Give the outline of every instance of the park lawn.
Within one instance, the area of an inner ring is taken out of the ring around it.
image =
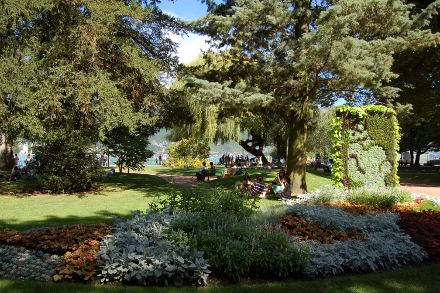
[[[433,186],[440,186],[440,174],[438,169],[427,167],[422,167],[418,168],[398,168],[398,175],[403,183],[405,182],[421,184],[425,184]]]
[[[0,191],[0,228],[6,228],[21,230],[25,230],[30,228],[63,225],[68,224],[87,224],[111,221],[113,215],[129,216],[131,210],[145,210],[151,202],[172,191],[183,188],[169,183],[153,174],[163,174],[186,175],[193,175],[197,168],[189,169],[176,169],[159,166],[149,166],[139,173],[123,174],[105,178],[101,186],[103,190],[93,193],[66,195],[30,195],[23,192],[23,186],[28,186],[33,182],[24,180],[16,182],[3,182]],[[232,189],[236,181],[240,180],[242,176],[237,176],[232,178],[200,184],[201,189],[207,187],[211,188],[216,187]],[[307,180],[310,190],[331,182],[327,175],[308,173]],[[277,170],[250,170],[251,174],[254,178],[258,175],[263,175],[268,184],[276,175]],[[260,207],[268,207],[281,204],[281,201],[263,199],[259,201]]]
[[[85,194],[59,195],[8,195],[0,194],[0,228],[5,227],[14,229],[23,230],[35,227],[63,225],[66,224],[87,224],[111,221],[113,215],[129,216],[131,210],[145,210],[151,202],[178,188],[162,179],[155,176],[144,174],[124,174],[106,178],[102,185],[102,190],[98,192]]]
[[[311,281],[295,280],[276,282],[266,282],[254,284],[216,285],[211,285],[203,288],[185,287],[180,288],[170,287],[147,287],[94,285],[90,285],[75,283],[61,283],[57,284],[31,281],[7,280],[0,280],[0,292],[15,292],[19,293],[46,292],[94,292],[98,293],[103,292],[117,293],[122,292],[135,293],[140,292],[221,292],[262,292],[401,292],[437,292],[440,287],[440,278],[437,277],[440,273],[440,263],[432,263],[419,266],[405,268],[390,272],[382,272],[370,274],[350,275]]]
[[[195,176],[195,174],[198,170],[198,168],[176,168],[157,166],[149,166],[140,173],[149,174],[183,175],[186,176]],[[313,191],[315,189],[327,184],[332,184],[329,173],[324,173],[320,171],[316,171],[311,168],[307,168],[307,172],[306,181],[309,191]],[[211,181],[199,184],[201,186],[213,188],[218,188],[233,189],[236,182],[241,180],[244,174],[240,174],[229,178],[216,180]],[[259,176],[262,176],[266,184],[271,183],[274,179],[279,171],[279,169],[267,170],[261,170],[254,168],[250,168],[246,170],[254,180]],[[223,167],[218,167],[217,173],[221,173]]]

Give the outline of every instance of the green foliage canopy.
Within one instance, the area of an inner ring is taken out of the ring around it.
[[[192,77],[192,82],[199,86],[198,93],[206,100],[231,104],[240,107],[268,105],[283,105],[287,115],[281,115],[280,119],[286,116],[287,132],[287,172],[292,182],[293,192],[300,193],[306,191],[305,175],[307,128],[311,106],[315,104],[327,105],[342,97],[354,102],[370,101],[376,97],[391,98],[397,96],[397,88],[384,84],[397,76],[392,70],[393,55],[409,49],[414,50],[438,44],[440,36],[432,33],[428,26],[428,21],[436,12],[440,2],[437,1],[418,14],[410,15],[411,6],[401,1],[373,0],[310,1],[303,0],[289,1],[274,1],[270,0],[254,1],[236,1],[210,2],[210,12],[195,23],[195,29],[211,37],[213,45],[224,52],[223,56],[233,64],[225,69],[223,78],[215,81],[216,73],[207,78]]]

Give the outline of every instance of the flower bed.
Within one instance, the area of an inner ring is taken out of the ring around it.
[[[397,215],[390,213],[379,213],[372,215],[355,216],[336,207],[326,206],[295,205],[288,207],[290,211],[295,213],[310,222],[316,222],[328,229],[336,229],[340,231],[354,230],[366,234],[366,239],[362,241],[358,239],[349,239],[345,242],[337,241],[327,245],[316,241],[306,241],[301,244],[309,247],[311,256],[306,266],[304,274],[309,277],[330,276],[350,272],[375,272],[382,269],[393,269],[408,264],[421,263],[426,257],[426,252],[419,246],[411,241],[410,237],[401,230],[397,224]]]
[[[97,224],[95,225],[75,225],[49,228],[26,232],[22,232],[6,229],[0,232],[0,243],[7,244],[7,247],[15,247],[24,253],[31,255],[31,259],[35,259],[36,264],[40,258],[40,254],[44,255],[44,259],[48,260],[47,253],[52,253],[52,256],[57,259],[56,266],[42,267],[47,269],[44,274],[40,274],[45,281],[48,276],[53,277],[54,282],[63,279],[69,279],[88,280],[92,278],[96,275],[96,269],[97,265],[96,254],[99,249],[99,242],[107,235],[111,233],[111,226],[104,224]],[[18,267],[16,275],[19,276],[23,274],[28,275],[26,266],[22,268]],[[10,276],[0,271],[0,276]],[[40,280],[31,275],[30,278]],[[29,250],[23,249],[28,248]]]
[[[330,244],[336,241],[346,241],[351,238],[353,238],[361,240],[365,240],[365,235],[354,230],[340,231],[333,229],[324,228],[316,222],[309,222],[300,217],[295,213],[291,213],[279,219],[278,223],[281,227],[281,231],[282,230],[291,236],[295,236],[298,240],[302,241],[307,240],[314,240],[324,244]]]
[[[426,250],[431,260],[440,260],[440,212],[430,211],[419,212],[409,211],[400,211],[398,224],[406,233],[410,235],[412,240]]]
[[[111,226],[104,224],[97,224],[95,225],[73,225],[49,228],[26,232],[21,232],[14,230],[3,229],[0,233],[0,243],[24,247],[31,249],[41,250],[58,254],[64,254],[65,252],[74,250],[84,241],[94,239],[99,241],[106,235],[111,234]]]

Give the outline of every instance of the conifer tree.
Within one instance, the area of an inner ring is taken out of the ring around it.
[[[146,125],[151,126],[159,121],[161,102],[165,89],[161,82],[161,77],[174,71],[179,62],[174,54],[176,47],[169,37],[170,32],[179,33],[183,27],[179,21],[161,12],[155,0],[114,0],[102,1],[94,0],[50,1],[46,0],[26,1],[5,0],[0,2],[0,95],[0,129],[11,142],[19,135],[44,145],[61,141],[72,141],[73,134],[82,137],[85,149],[102,138],[114,128],[123,127],[132,130]]]
[[[295,0],[289,1],[273,0],[247,1],[243,0],[229,1],[207,1],[210,13],[193,24],[196,30],[211,37],[213,46],[221,51],[233,65],[227,76],[222,76],[220,80],[193,78],[192,82],[198,86],[200,95],[207,101],[233,104],[239,107],[266,105],[281,105],[280,120],[286,113],[287,137],[287,173],[292,183],[292,190],[297,194],[307,190],[305,178],[307,128],[312,105],[329,105],[340,97],[352,102],[370,102],[379,98],[387,100],[397,97],[398,89],[385,84],[397,76],[392,72],[393,56],[397,53],[437,45],[440,37],[428,28],[428,19],[437,12],[440,2],[436,1],[418,14],[410,15],[412,6],[398,0],[349,0],[329,1]]]

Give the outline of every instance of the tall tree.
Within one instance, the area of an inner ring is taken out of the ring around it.
[[[323,1],[301,0],[283,1],[272,0],[250,1],[241,0],[233,1],[228,0],[219,4],[215,1],[208,1],[209,13],[194,24],[195,30],[210,36],[213,46],[221,50],[227,49],[227,56],[238,70],[230,74],[229,81],[211,82],[207,80],[194,79],[206,99],[214,102],[231,103],[241,107],[272,102],[276,105],[282,105],[286,112],[287,138],[287,173],[292,183],[292,190],[296,193],[301,193],[307,190],[305,178],[307,129],[311,107],[316,104],[327,105],[342,97],[352,101],[370,101],[377,97],[389,99],[396,96],[398,89],[383,84],[396,76],[391,69],[394,54],[410,48],[414,50],[439,43],[439,36],[431,33],[426,21],[436,12],[439,2],[435,2],[420,13],[410,17],[411,6],[399,0],[357,0]]]
[[[2,11],[0,18],[0,89],[2,97],[0,104],[0,128],[11,140],[20,135],[42,143],[66,137],[74,130],[92,143],[104,138],[105,134],[118,126],[134,129],[142,125],[152,125],[157,122],[164,88],[160,81],[161,76],[174,70],[178,62],[174,55],[175,45],[168,36],[170,32],[179,33],[182,28],[181,23],[160,11],[155,0],[129,1],[121,0],[99,1],[95,0],[55,1],[40,0],[36,1],[20,1],[7,0],[0,3]]]
[[[411,155],[411,165],[420,166],[420,155],[430,150],[436,149],[440,148],[440,49],[437,47],[430,47],[417,50],[410,49],[396,55],[393,69],[399,76],[391,84],[401,89],[398,97],[395,101],[395,105],[400,109],[399,105],[408,105],[409,113],[400,113],[399,120],[402,130],[402,138],[400,144],[400,151],[410,151]],[[433,0],[424,1],[418,0],[408,1],[414,4],[411,12],[414,14],[419,13],[429,5],[433,3]],[[429,27],[435,32],[440,32],[440,18],[436,15],[429,21]]]

